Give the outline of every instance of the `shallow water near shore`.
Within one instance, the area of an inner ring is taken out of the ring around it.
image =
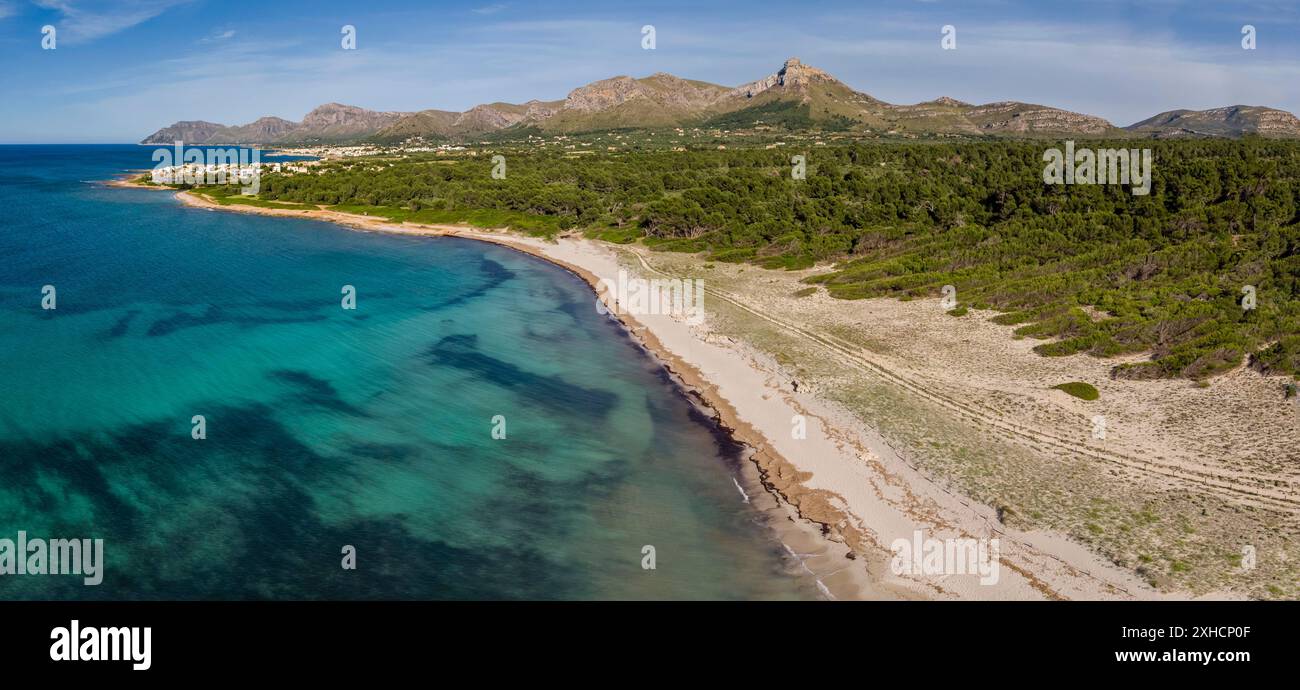
[[[601,598],[802,599],[818,597],[816,583],[799,571],[759,510],[741,499],[739,453],[616,324],[597,314],[589,287],[563,269],[505,248],[466,240],[362,234],[325,223],[213,212],[183,207],[169,193],[104,187],[93,182],[150,165],[150,148],[130,146],[0,147],[0,192],[8,217],[0,237],[0,380],[0,538],[103,538],[106,562],[103,585],[88,587],[72,576],[0,576],[0,598],[98,599],[198,598],[573,599]],[[56,286],[57,310],[41,310],[43,285]],[[342,286],[356,286],[356,310],[341,309]],[[207,439],[190,438],[194,414],[205,417]],[[356,570],[341,568],[343,546],[356,547]],[[655,570],[642,569],[645,545],[655,547]],[[502,419],[506,438],[492,438]]]

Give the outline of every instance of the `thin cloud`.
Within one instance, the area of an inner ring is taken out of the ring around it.
[[[482,15],[489,15],[498,13],[508,8],[508,4],[499,3],[483,6],[472,9],[472,12]]]
[[[189,2],[188,0],[36,0],[37,6],[59,12],[61,16],[58,25],[60,41],[87,42],[128,29],[155,17],[175,6]]]
[[[200,44],[209,44],[228,40],[234,37],[238,33],[234,30],[225,30],[216,32],[200,40]]]

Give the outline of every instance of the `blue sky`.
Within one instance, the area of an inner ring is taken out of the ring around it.
[[[0,142],[133,142],[178,119],[201,119],[237,125],[267,114],[298,120],[315,105],[335,101],[381,110],[465,109],[481,102],[563,98],[573,87],[618,74],[641,76],[660,71],[732,86],[770,74],[790,55],[824,69],[859,90],[893,103],[912,103],[945,95],[973,102],[1022,100],[1082,111],[1125,125],[1161,111],[1181,107],[1198,109],[1240,103],[1300,110],[1300,4],[1294,0],[1191,1],[1177,0],[911,0],[691,2],[527,2],[508,0],[385,2],[275,0],[0,0]],[[957,28],[957,50],[940,50],[940,29],[947,23]],[[342,25],[357,27],[357,51],[344,51],[340,44]],[[640,29],[647,24],[656,26],[656,50],[642,50]],[[1243,24],[1257,27],[1257,50],[1241,49]],[[57,27],[57,49],[41,49],[41,28]]]

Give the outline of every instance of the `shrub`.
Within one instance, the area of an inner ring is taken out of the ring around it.
[[[1088,401],[1097,400],[1099,397],[1099,391],[1093,386],[1084,382],[1070,382],[1053,386],[1054,389],[1061,390],[1075,397]]]

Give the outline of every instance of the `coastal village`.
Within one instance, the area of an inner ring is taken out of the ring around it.
[[[673,151],[712,148],[725,151],[729,144],[716,142],[726,140],[734,147],[760,147],[773,150],[791,143],[825,147],[827,140],[841,140],[845,135],[798,134],[785,132],[778,140],[770,136],[770,127],[760,125],[748,130],[681,128],[658,132],[581,134],[531,135],[522,140],[506,143],[487,141],[460,143],[434,143],[416,135],[398,144],[305,145],[264,149],[266,156],[300,159],[291,161],[232,163],[219,156],[217,161],[170,166],[162,165],[151,171],[151,181],[156,184],[224,184],[226,180],[267,173],[290,174],[309,173],[324,161],[354,158],[377,157],[405,158],[421,154],[478,156],[480,152],[520,148],[537,150],[558,149],[578,156],[599,151],[611,152],[666,148]]]

